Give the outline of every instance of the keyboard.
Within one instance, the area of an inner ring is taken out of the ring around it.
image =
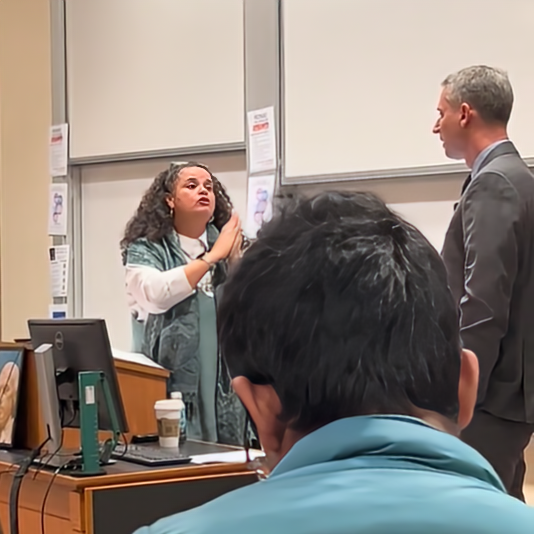
[[[187,464],[191,462],[191,457],[184,455],[175,449],[167,449],[152,445],[142,445],[130,444],[126,447],[119,443],[112,454],[112,458],[151,467],[168,466]]]

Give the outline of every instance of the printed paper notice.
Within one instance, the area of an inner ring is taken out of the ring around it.
[[[65,236],[67,233],[67,208],[68,204],[67,200],[68,196],[68,185],[65,183],[55,183],[50,185],[49,198],[49,210],[48,231],[49,235],[58,236]]]
[[[70,248],[70,245],[61,245],[57,246],[51,247],[49,249],[50,280],[52,297],[67,297]]]
[[[263,176],[249,177],[248,188],[247,220],[246,231],[247,235],[251,238],[255,238],[263,223],[271,220],[273,213],[273,200],[275,184],[275,175],[267,175]]]
[[[49,172],[52,177],[61,177],[67,175],[68,159],[68,124],[59,124],[50,127],[49,150]]]
[[[250,111],[247,115],[248,119],[249,151],[249,173],[253,174],[263,172],[272,171],[276,169],[276,138],[275,133],[274,110],[273,106],[261,109]]]
[[[66,304],[52,304],[50,305],[49,306],[49,317],[52,319],[63,319],[67,318],[68,309],[68,305]]]

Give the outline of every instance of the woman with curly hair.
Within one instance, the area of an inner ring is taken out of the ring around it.
[[[126,289],[133,320],[134,327],[142,332],[142,343],[135,347],[171,372],[168,387],[169,392],[181,391],[186,405],[188,437],[210,442],[241,443],[246,413],[232,391],[226,367],[218,354],[216,324],[215,294],[217,286],[225,280],[227,265],[239,257],[243,242],[239,218],[232,213],[233,207],[223,186],[205,165],[192,163],[174,164],[158,175],[142,199],[133,218],[128,223],[120,245],[126,272]]]

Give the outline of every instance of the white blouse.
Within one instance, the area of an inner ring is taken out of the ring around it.
[[[127,264],[125,274],[127,301],[131,312],[138,320],[143,321],[151,314],[160,314],[164,313],[177,304],[192,295],[199,287],[206,295],[213,296],[211,285],[211,273],[209,269],[196,288],[192,288],[188,281],[184,271],[185,266],[181,266],[165,271],[161,271],[153,267],[141,265]],[[187,237],[179,234],[181,248],[185,253],[188,264],[209,249],[208,248],[206,231],[202,236],[198,239]]]

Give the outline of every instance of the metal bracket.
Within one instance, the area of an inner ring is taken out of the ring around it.
[[[80,424],[82,457],[82,465],[81,474],[87,476],[103,474],[102,464],[106,464],[118,442],[121,435],[116,412],[108,382],[104,373],[100,371],[85,371],[79,373]],[[112,437],[104,443],[102,449],[99,444],[98,433],[99,428],[98,419],[98,410],[97,395],[99,387],[102,389],[112,425]]]

